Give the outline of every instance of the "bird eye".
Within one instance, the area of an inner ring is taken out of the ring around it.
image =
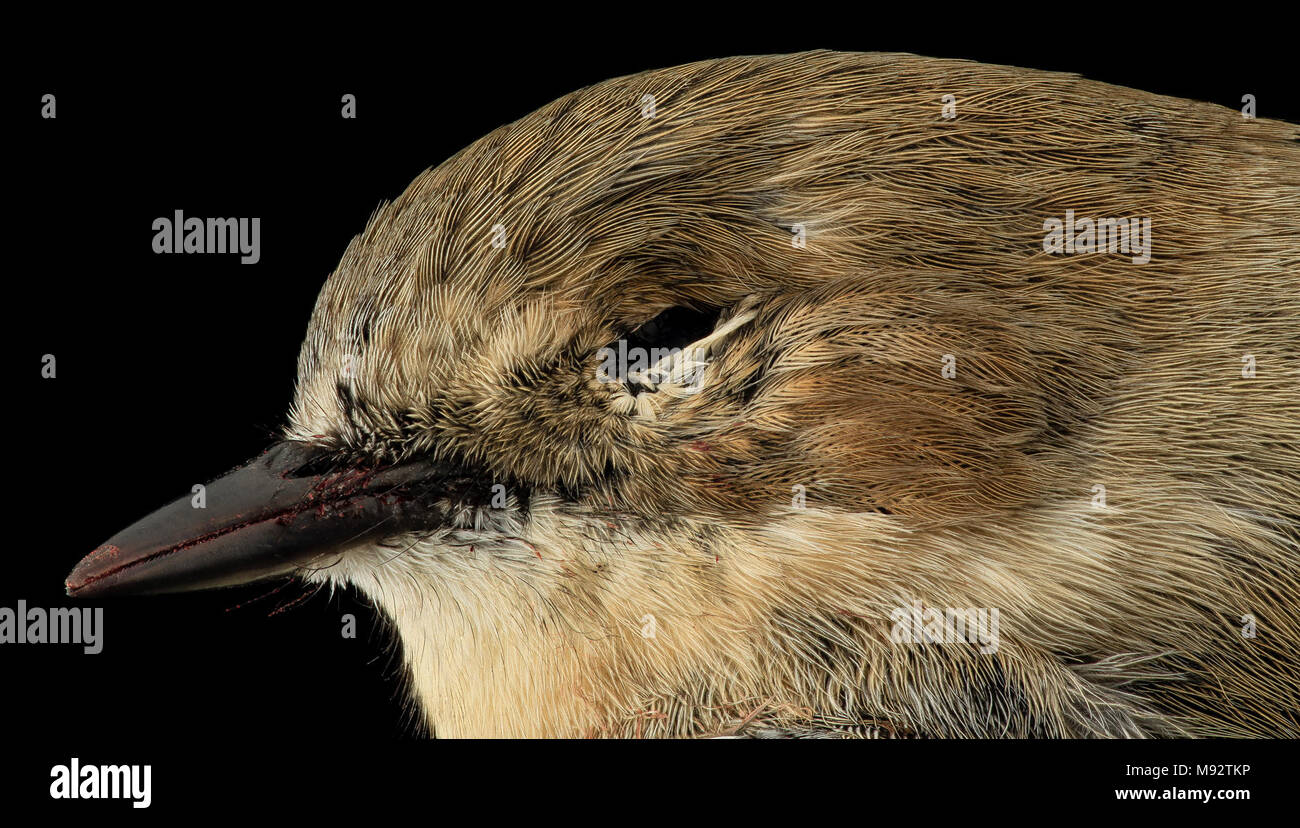
[[[721,313],[721,309],[709,307],[699,309],[683,306],[675,306],[665,310],[626,334],[602,350],[602,364],[600,375],[603,379],[621,382],[631,394],[636,395],[644,391],[654,391],[666,378],[660,369],[671,362],[672,355],[680,353],[683,349],[707,336],[713,331]]]
[[[624,338],[629,349],[636,347],[669,349],[682,348],[708,335],[716,327],[722,309],[709,307],[698,309],[682,306],[674,306],[663,311],[653,318],[627,334]]]

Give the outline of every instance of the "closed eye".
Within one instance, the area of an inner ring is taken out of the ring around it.
[[[706,336],[713,331],[721,315],[721,308],[711,308],[695,309],[683,306],[674,306],[663,311],[625,336],[628,348],[639,347],[646,349],[680,349]]]
[[[659,404],[650,400],[662,389],[670,398],[692,394],[700,389],[705,369],[718,344],[734,331],[755,317],[750,299],[725,323],[719,324],[723,310],[716,308],[697,309],[680,306],[669,308],[602,350],[602,365],[599,376],[605,381],[614,381],[622,391],[613,402],[614,409],[623,413],[635,413],[642,418],[653,419]]]
[[[721,314],[721,308],[707,307],[698,309],[685,306],[673,306],[656,315],[602,349],[604,355],[618,354],[618,359],[609,364],[608,377],[619,381],[633,397],[643,392],[654,391],[663,379],[651,373],[651,369],[667,356],[683,349],[706,336],[714,329]]]

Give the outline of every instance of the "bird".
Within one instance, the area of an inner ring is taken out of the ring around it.
[[[674,737],[1124,738],[1300,737],[1300,127],[1253,113],[1091,81],[1076,75],[906,54],[818,51],[707,60],[608,80],[569,94],[477,140],[379,207],[322,285],[300,353],[293,402],[276,443],[208,488],[204,510],[185,497],[125,529],[80,561],[65,582],[74,599],[227,587],[278,577],[366,596],[400,639],[408,690],[427,734],[438,737]]]

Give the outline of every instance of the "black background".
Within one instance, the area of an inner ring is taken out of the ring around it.
[[[1068,19],[958,18],[937,11],[897,24],[825,10],[746,11],[705,21],[703,11],[627,10],[623,20],[561,13],[524,22],[486,5],[462,19],[394,20],[372,37],[340,18],[327,29],[258,40],[244,31],[201,46],[179,24],[134,42],[35,45],[5,83],[12,152],[8,254],[8,516],[11,535],[0,571],[0,605],[64,606],[63,577],[81,557],[124,526],[265,448],[290,403],[298,347],[320,284],[378,204],[473,140],[569,91],[615,76],[706,58],[824,48],[909,52],[1080,73],[1092,79],[1239,108],[1243,93],[1257,95],[1260,116],[1300,120],[1291,47],[1278,20],[1174,22],[1108,12]],[[1258,801],[1283,774],[1266,745],[1094,746],[1025,744],[1005,746],[737,747],[455,745],[422,743],[401,694],[399,651],[372,610],[352,594],[318,595],[278,614],[304,590],[289,586],[263,599],[269,588],[105,602],[104,652],[92,657],[73,646],[4,646],[0,653],[5,740],[0,793],[55,809],[133,812],[125,803],[50,803],[48,767],[68,760],[153,763],[155,813],[200,800],[254,810],[282,804],[386,797],[499,798],[503,790],[562,803],[621,792],[651,800],[688,789],[719,803],[780,796],[764,779],[778,776],[799,799],[836,786],[847,796],[933,797],[936,783],[978,799],[1106,802],[1128,762],[1253,762]],[[233,256],[160,256],[151,252],[152,220],[178,209],[191,216],[257,216],[262,218],[262,261],[249,267]],[[47,352],[58,357],[58,379],[42,380],[39,361]],[[40,119],[40,96],[57,94],[58,119]],[[358,119],[339,117],[341,94],[357,95]],[[357,640],[339,635],[344,612],[358,616]]]

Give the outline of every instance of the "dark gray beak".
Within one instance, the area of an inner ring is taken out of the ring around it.
[[[286,575],[366,537],[436,526],[445,512],[445,494],[457,481],[424,464],[382,467],[318,468],[324,459],[318,450],[300,442],[282,441],[248,463],[205,486],[206,508],[196,508],[189,495],[171,503],[123,530],[84,558],[66,578],[67,594],[77,597],[175,592],[236,585]]]

